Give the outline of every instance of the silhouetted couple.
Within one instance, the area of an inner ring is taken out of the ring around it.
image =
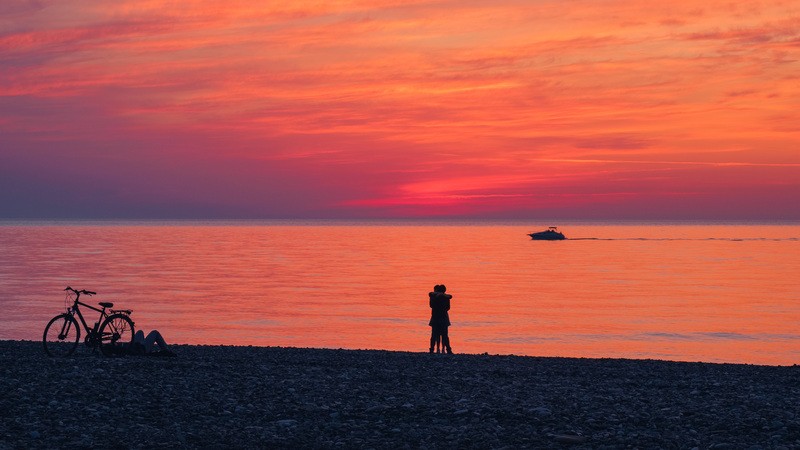
[[[433,292],[429,292],[429,303],[431,310],[431,317],[429,324],[432,329],[430,344],[430,353],[434,353],[434,348],[438,352],[446,351],[449,355],[453,353],[450,344],[448,333],[448,329],[451,324],[449,318],[450,300],[453,296],[446,293],[446,287],[443,285],[435,285]],[[438,348],[440,341],[443,349]]]

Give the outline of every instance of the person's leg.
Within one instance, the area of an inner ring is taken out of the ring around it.
[[[158,345],[159,350],[164,351],[168,351],[167,345],[161,334],[156,330],[152,330],[145,339],[145,348],[148,353],[152,351],[155,345]]]
[[[441,332],[442,342],[443,346],[445,347],[448,354],[452,354],[452,350],[450,344],[448,332],[448,326],[444,326],[446,327],[443,327]]]
[[[431,328],[430,348],[429,352],[433,354],[436,343],[438,334],[437,331],[437,327],[432,325]]]

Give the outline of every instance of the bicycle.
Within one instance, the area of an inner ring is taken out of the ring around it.
[[[85,344],[95,352],[99,349],[104,356],[111,356],[118,353],[125,344],[131,345],[135,330],[133,321],[130,317],[132,310],[114,310],[112,302],[99,302],[100,309],[79,301],[81,295],[92,296],[95,292],[84,290],[77,290],[68,286],[63,290],[67,292],[65,300],[66,305],[74,299],[72,305],[67,307],[66,311],[50,320],[43,333],[43,343],[46,354],[52,357],[63,357],[71,355],[75,350],[79,342],[81,332],[79,324],[75,317],[77,316],[86,333]],[[79,305],[101,313],[100,317],[91,329],[80,310]],[[108,307],[110,312],[105,312]]]

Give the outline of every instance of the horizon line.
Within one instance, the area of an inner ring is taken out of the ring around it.
[[[472,223],[516,223],[529,222],[544,226],[548,224],[607,224],[611,223],[626,224],[796,224],[800,225],[800,218],[485,218],[463,217],[408,217],[386,218],[260,218],[221,218],[217,217],[197,218],[170,218],[166,217],[154,218],[72,218],[66,217],[38,218],[0,218],[0,223],[18,223],[22,222],[41,223],[114,223],[128,222],[133,223],[196,223],[201,222],[224,223],[263,223],[267,222],[282,223],[438,223],[444,224],[449,223],[459,224]]]

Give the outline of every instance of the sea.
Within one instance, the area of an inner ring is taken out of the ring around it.
[[[450,337],[455,353],[601,358],[623,358],[777,365],[800,364],[800,223],[594,223],[365,221],[2,221],[0,227],[0,339],[40,340],[47,321],[70,305],[63,288],[69,286],[98,292],[86,302],[112,301],[117,309],[131,309],[138,330],[157,329],[173,343],[334,348],[427,352],[430,336],[428,294],[436,284],[445,284],[452,298]],[[562,241],[533,241],[527,234],[556,224],[569,239]]]

